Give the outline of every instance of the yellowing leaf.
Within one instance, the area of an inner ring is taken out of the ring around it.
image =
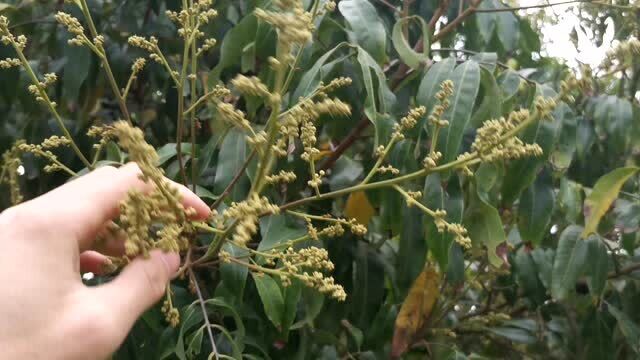
[[[634,167],[626,167],[616,169],[601,177],[596,183],[592,191],[586,199],[584,204],[585,222],[585,227],[582,233],[583,239],[596,232],[601,219],[618,196],[623,184],[632,176],[637,173],[640,168]]]
[[[404,302],[396,319],[391,354],[392,358],[398,358],[404,353],[412,341],[417,332],[422,328],[430,315],[435,304],[440,294],[440,274],[431,264],[427,264],[423,270],[414,282]]]
[[[370,203],[367,197],[365,192],[361,191],[351,193],[347,200],[344,212],[347,218],[354,218],[359,223],[363,225],[367,226],[371,218],[375,214],[375,210]]]

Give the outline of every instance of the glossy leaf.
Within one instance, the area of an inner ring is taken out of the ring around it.
[[[580,226],[572,225],[564,230],[560,236],[553,266],[551,293],[553,297],[559,300],[564,300],[574,288],[578,278],[582,273],[587,264],[588,254],[588,245],[581,239],[580,235],[583,230]]]
[[[618,196],[621,189],[624,184],[629,178],[637,173],[640,168],[634,167],[627,167],[617,169],[601,177],[594,186],[592,191],[587,197],[584,204],[585,226],[582,236],[584,238],[591,234],[596,232],[601,219],[608,210]]]
[[[424,66],[429,60],[429,56],[428,52],[430,31],[427,24],[424,19],[418,16],[412,16],[400,19],[396,22],[393,28],[392,38],[393,44],[401,60],[407,65],[413,69],[418,69]],[[403,29],[413,22],[417,22],[420,26],[424,52],[419,52],[415,51],[403,34]]]
[[[640,327],[635,323],[632,320],[627,314],[610,304],[607,304],[607,308],[610,314],[617,320],[617,324],[621,332],[626,339],[629,346],[636,354],[640,353]]]
[[[253,278],[261,300],[263,307],[265,313],[271,322],[278,330],[282,329],[283,322],[282,324],[285,306],[283,296],[280,288],[275,280],[270,275],[259,275],[252,273]]]
[[[443,119],[449,120],[449,126],[441,130],[438,142],[438,148],[443,154],[443,163],[449,162],[457,157],[461,147],[463,134],[469,122],[479,89],[480,83],[480,67],[475,61],[467,61],[457,66],[450,78],[454,84],[454,89],[453,94],[450,98],[450,105],[443,115]]]
[[[476,191],[471,191],[472,202],[470,203],[469,208],[465,211],[464,222],[474,246],[486,246],[488,258],[491,265],[498,267],[502,266],[503,260],[496,252],[497,246],[507,241],[500,216],[496,208],[488,204],[477,195]]]
[[[542,175],[526,190],[521,195],[518,208],[518,227],[522,240],[537,245],[542,241],[543,237],[547,234],[553,213],[555,198],[554,190],[549,176]]]
[[[609,256],[607,248],[604,244],[604,239],[597,235],[591,235],[586,240],[588,247],[589,264],[587,273],[588,277],[587,281],[591,295],[596,298],[600,297],[604,290],[606,283],[609,270]]]
[[[446,190],[443,188],[440,175],[436,173],[430,175],[426,178],[423,193],[423,201],[426,206],[432,209],[444,209],[447,213],[447,221],[460,223],[462,220],[464,208],[461,191],[456,180],[450,180]],[[437,261],[441,269],[447,269],[448,265],[453,237],[449,232],[439,232],[433,221],[429,218],[426,222],[426,238],[428,247],[431,254]]]
[[[241,169],[248,155],[246,143],[246,135],[237,129],[231,129],[221,144],[221,149],[219,154],[214,185],[214,192],[219,194],[223,192],[225,188],[229,185],[235,176]],[[230,197],[233,200],[241,199],[244,193],[246,193],[249,183],[249,179],[243,175],[233,188]]]
[[[338,8],[348,24],[351,30],[349,34],[352,43],[356,44],[363,48],[374,58],[376,63],[382,63],[386,56],[386,41],[387,37],[385,28],[374,6],[368,0],[343,0],[338,3]]]

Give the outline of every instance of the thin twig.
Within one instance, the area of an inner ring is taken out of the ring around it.
[[[249,164],[255,155],[257,150],[253,150],[247,158],[242,166],[231,181],[224,190],[218,199],[212,204],[211,209],[216,209],[228,195],[239,180],[242,176],[246,170]]]
[[[214,339],[212,330],[212,326],[209,320],[204,301],[197,279],[192,269],[188,268],[189,275],[196,291],[200,305],[204,320],[205,324],[211,344],[212,349],[212,353],[215,359],[219,359],[217,348]]]

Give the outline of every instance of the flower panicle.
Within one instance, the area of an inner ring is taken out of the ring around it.
[[[23,140],[17,140],[10,149],[3,153],[2,158],[2,162],[0,165],[0,184],[6,184],[9,188],[11,204],[16,205],[22,202],[24,198],[20,189],[19,181],[20,171],[22,164],[21,156],[22,154],[21,146],[26,142]]]

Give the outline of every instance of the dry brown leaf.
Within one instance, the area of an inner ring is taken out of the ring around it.
[[[358,191],[350,194],[346,203],[344,213],[347,218],[355,218],[357,222],[365,226],[367,226],[371,218],[375,214],[375,210],[367,198],[366,193],[362,191]]]
[[[396,319],[391,354],[392,358],[399,358],[407,349],[418,331],[422,328],[429,317],[440,294],[440,274],[435,268],[433,264],[426,264],[423,270],[414,282],[404,302]]]

